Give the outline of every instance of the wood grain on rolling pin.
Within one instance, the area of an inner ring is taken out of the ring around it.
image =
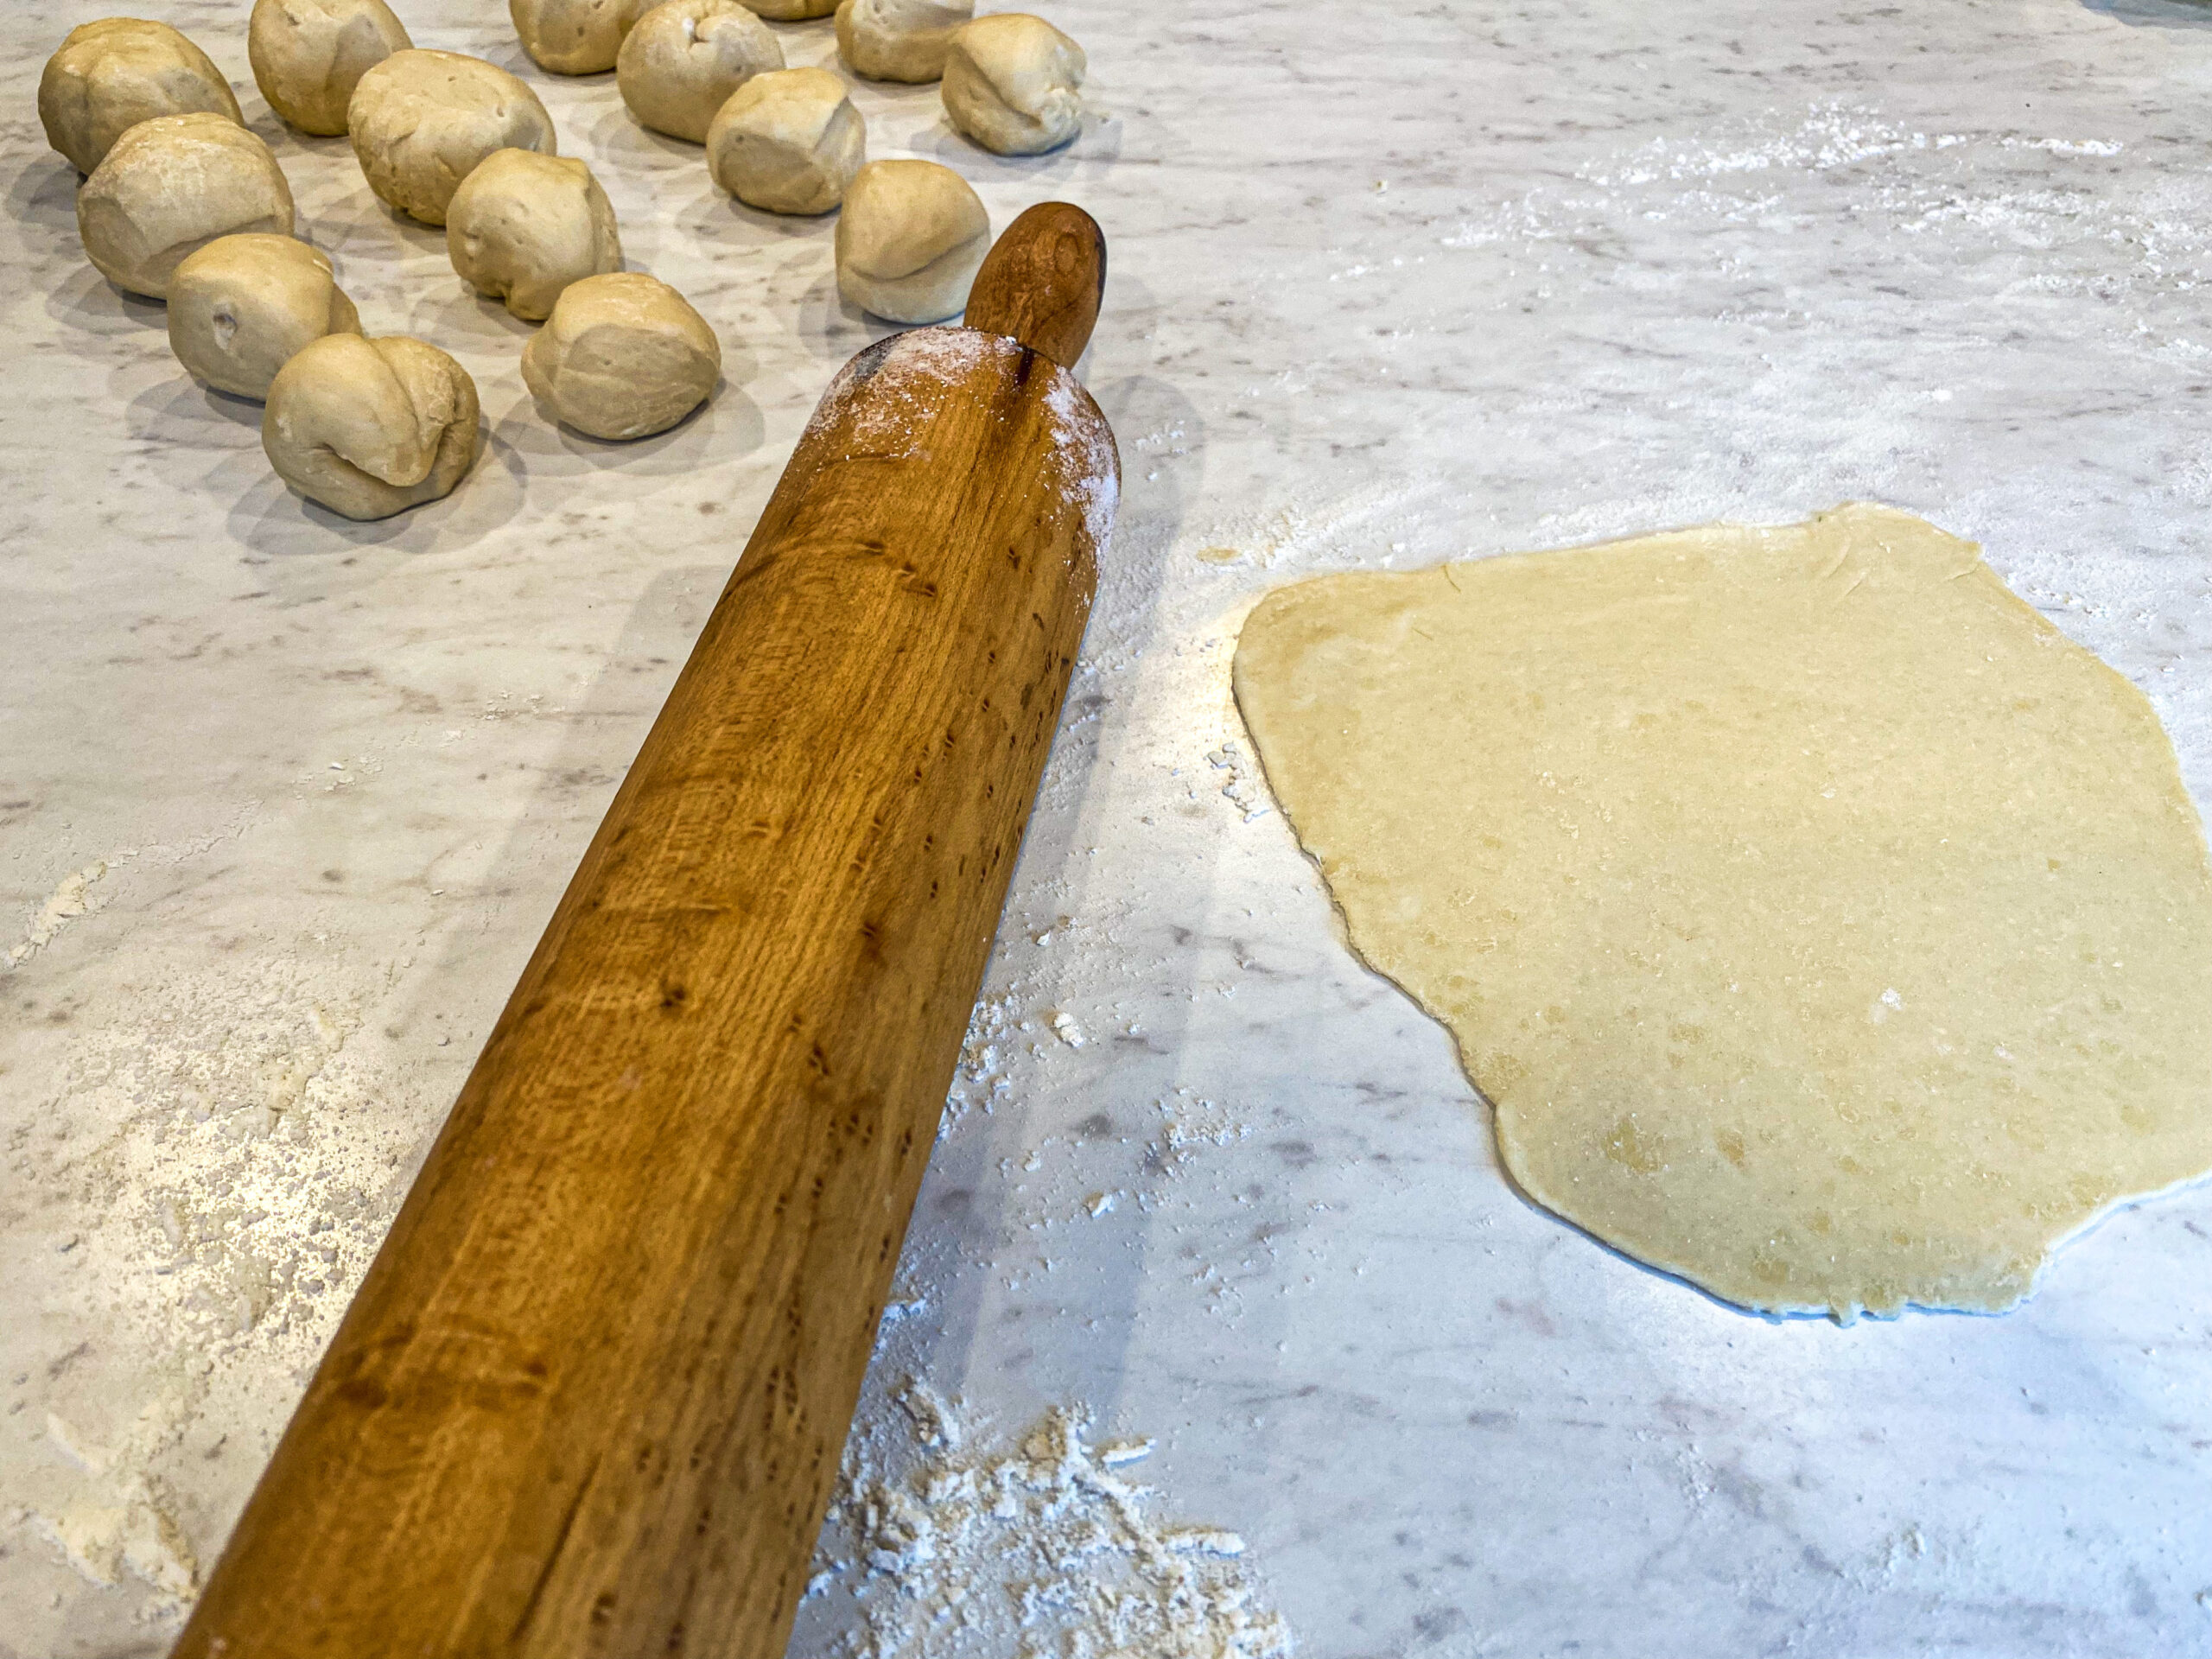
[[[1068,372],[1013,340],[968,328],[897,335],[853,360],[820,407],[251,1502],[176,1651],[193,1659],[695,1654],[779,1659],[1087,613],[1118,471],[1106,423]]]

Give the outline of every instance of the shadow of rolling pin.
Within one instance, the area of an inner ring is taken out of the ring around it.
[[[964,326],[900,334],[861,352],[826,393],[241,1518],[175,1652],[189,1659],[398,1659],[416,1656],[695,1656],[781,1659],[900,1247],[1083,632],[1119,483],[1112,433],[1072,373],[1098,313],[1105,247],[1087,214],[1050,203],[1017,219],[979,273]]]

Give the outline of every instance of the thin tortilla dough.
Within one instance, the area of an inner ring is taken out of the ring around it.
[[[1893,1316],[1907,1306],[1996,1313],[2026,1297],[2055,1245],[2113,1207],[2212,1169],[2212,867],[2171,745],[2144,696],[2012,595],[1969,544],[1904,512],[1859,504],[1782,529],[1728,525],[1403,573],[1348,572],[1268,594],[1243,629],[1234,690],[1273,788],[1341,909],[1355,950],[1446,1025],[1495,1117],[1506,1167],[1534,1199],[1625,1253],[1751,1310]]]

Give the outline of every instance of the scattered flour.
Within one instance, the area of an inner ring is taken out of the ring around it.
[[[1443,248],[1558,255],[1535,266],[1536,295],[1548,299],[1580,250],[1644,225],[1701,229],[1714,276],[1741,276],[1748,318],[1796,321],[1796,308],[1764,287],[1777,240],[1850,222],[1856,250],[1920,252],[1955,293],[1976,303],[2061,295],[2137,302],[2138,311],[2107,321],[2139,349],[2157,350],[2187,313],[2176,302],[2212,277],[2212,237],[2167,184],[2113,195],[2085,188],[2081,175],[2050,166],[2053,160],[2082,164],[2094,175],[2125,146],[2102,139],[1986,132],[1924,132],[1893,122],[1874,109],[1833,102],[1649,142],[1578,168],[1571,185],[1542,188],[1465,219],[1440,240]],[[1990,263],[1998,254],[2034,256],[2028,271]],[[2151,338],[2136,340],[2138,321],[2150,323]]]
[[[1058,371],[1046,395],[1064,474],[1063,484],[1070,496],[1081,504],[1095,556],[1103,560],[1108,550],[1119,501],[1120,462],[1113,433],[1089,395],[1071,372]]]
[[[1243,1538],[1222,1529],[1165,1523],[1147,1512],[1150,1492],[1112,1471],[1149,1453],[1150,1441],[1127,1440],[1093,1448],[1082,1411],[1052,1410],[1010,1449],[971,1449],[972,1433],[950,1405],[911,1378],[894,1395],[909,1429],[904,1473],[886,1474],[877,1454],[855,1437],[809,1594],[840,1594],[851,1601],[853,1626],[825,1651],[855,1659],[1288,1659],[1294,1642],[1282,1619],[1263,1607],[1249,1575],[1236,1564],[1246,1550]]]
[[[98,1445],[53,1412],[45,1417],[46,1437],[85,1479],[73,1499],[50,1510],[24,1508],[18,1521],[62,1557],[81,1577],[102,1587],[115,1587],[128,1575],[151,1587],[161,1599],[160,1611],[179,1611],[197,1586],[200,1564],[175,1516],[179,1505],[174,1491],[146,1465],[181,1433],[184,1403],[175,1393],[157,1394],[115,1446]]]
[[[942,1141],[957,1129],[969,1111],[978,1105],[987,1113],[1013,1089],[1007,1071],[1008,1050],[1032,1023],[1020,1017],[1021,987],[1014,986],[995,993],[986,988],[972,1011],[961,1055],[939,1125],[938,1140]]]
[[[276,957],[244,967],[235,977],[170,985],[129,1026],[103,1033],[81,1052],[70,1082],[79,1103],[122,1126],[72,1173],[109,1220],[86,1240],[87,1268],[111,1311],[147,1338],[213,1358],[245,1346],[296,1365],[312,1363],[387,1225],[399,1190],[397,1165],[416,1138],[413,1122],[362,1109],[385,1080],[346,1052],[361,1023],[361,1000],[323,966]]]
[[[4,1522],[104,1588],[136,1581],[154,1592],[143,1615],[160,1625],[181,1618],[200,1573],[191,1532],[207,1519],[201,1471],[212,1433],[273,1433],[387,1228],[424,1125],[420,1100],[359,1041],[364,1003],[388,987],[363,982],[334,953],[320,949],[244,962],[215,975],[143,963],[129,1013],[79,1037],[66,1069],[63,1095],[41,1116],[63,1130],[15,1136],[11,1178],[75,1224],[54,1245],[65,1264],[54,1300],[86,1335],[75,1350],[14,1377],[44,1430],[9,1452]]]
[[[1190,1089],[1180,1087],[1154,1103],[1162,1122],[1155,1147],[1155,1158],[1163,1173],[1173,1176],[1183,1173],[1203,1148],[1224,1148],[1247,1139],[1252,1132],[1251,1125],[1211,1099],[1201,1097]]]
[[[1021,349],[1012,340],[957,327],[930,327],[891,335],[849,360],[836,375],[808,423],[807,435],[825,433],[840,421],[848,421],[849,453],[893,458],[915,454],[939,409],[943,388],[965,378],[976,364],[995,357],[1014,358]]]
[[[1271,798],[1263,785],[1249,773],[1248,763],[1237,743],[1232,739],[1205,756],[1211,767],[1230,774],[1219,792],[1242,812],[1244,822],[1249,823],[1268,816],[1271,810]]]
[[[1025,349],[1012,339],[957,327],[918,328],[889,338],[853,359],[836,377],[808,424],[810,435],[846,420],[849,453],[897,458],[915,454],[942,406],[944,388],[965,380],[976,365],[996,359],[1011,365]],[[1119,461],[1112,431],[1073,373],[1050,365],[1044,401],[1055,446],[1051,461],[1062,493],[1080,506],[1095,556],[1105,556],[1119,500]]]
[[[9,950],[4,960],[5,971],[20,967],[48,945],[70,922],[102,908],[109,896],[97,888],[112,868],[110,861],[96,860],[64,878],[27,925],[22,939]],[[116,862],[135,856],[135,853],[127,851],[115,855]]]

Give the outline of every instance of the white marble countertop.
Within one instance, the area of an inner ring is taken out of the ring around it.
[[[912,1373],[1001,1435],[1057,1403],[1159,1443],[1142,1471],[1160,1514],[1236,1530],[1246,1573],[1308,1655],[1702,1659],[1719,1654],[2087,1656],[2212,1653],[2212,1190],[2123,1214],[2063,1253],[2035,1300],[2007,1318],[1764,1323],[1606,1253],[1513,1194],[1446,1035],[1347,956],[1319,884],[1256,781],[1225,687],[1237,619],[1261,590],[1300,574],[1570,543],[1726,516],[1782,521],[1856,497],[1891,501],[1978,539],[2014,586],[2150,693],[2201,800],[2212,798],[2212,9],[2168,0],[1973,0],[1841,9],[1804,0],[1529,0],[1417,7],[1243,0],[1188,10],[1056,0],[1049,13],[1090,49],[1091,121],[1071,150],[1027,162],[983,156],[944,126],[932,88],[864,90],[873,151],[942,157],[975,180],[998,221],[1047,194],[1089,207],[1113,243],[1108,304],[1084,373],[1119,431],[1127,474],[1122,526],[986,990],[985,1029],[925,1185],[863,1418]],[[724,338],[727,385],[699,419],[633,448],[598,446],[543,424],[520,385],[522,326],[463,289],[433,233],[376,207],[343,143],[284,133],[246,76],[243,0],[163,0],[232,76],[372,332],[415,331],[461,356],[483,390],[489,449],[451,500],[366,527],[303,509],[264,465],[255,408],[198,389],[168,353],[159,307],[118,296],[80,258],[67,166],[44,148],[32,108],[39,64],[95,0],[38,0],[2,18],[0,639],[0,1656],[156,1654],[261,1461],[833,368],[879,330],[836,297],[827,221],[772,220],[719,196],[694,149],[638,130],[605,76],[561,81],[528,67],[493,0],[403,4],[419,43],[481,52],[527,74],[617,203],[631,259],[683,289]],[[794,1653],[836,1651],[859,1614],[837,1588],[806,1605]],[[781,29],[794,63],[830,54],[826,23]]]

